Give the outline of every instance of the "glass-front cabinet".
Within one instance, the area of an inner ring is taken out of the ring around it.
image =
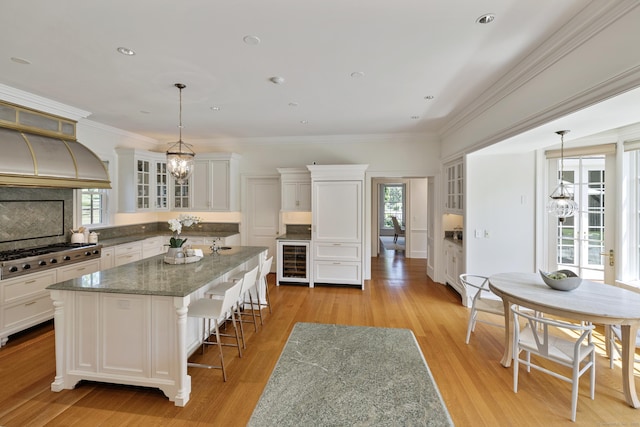
[[[127,148],[117,148],[118,158],[118,180],[119,188],[118,211],[123,212],[139,212],[161,210],[166,210],[170,207],[169,196],[169,188],[171,180],[167,170],[165,154],[161,153]]]
[[[464,164],[463,159],[460,159],[446,165],[445,166],[445,204],[444,209],[445,213],[464,214]]]

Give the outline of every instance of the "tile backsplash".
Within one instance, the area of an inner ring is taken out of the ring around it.
[[[67,231],[72,228],[73,220],[73,189],[0,187],[0,250],[8,250],[64,242],[68,240]]]

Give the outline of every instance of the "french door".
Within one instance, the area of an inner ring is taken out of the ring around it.
[[[613,249],[615,242],[615,203],[605,203],[606,200],[613,200],[614,196],[608,197],[614,193],[615,165],[615,155],[591,155],[566,158],[564,160],[563,180],[573,185],[574,199],[578,205],[578,211],[573,217],[565,218],[564,221],[550,220],[550,232],[555,233],[551,243],[556,246],[550,252],[555,255],[555,262],[549,262],[556,265],[558,269],[570,269],[584,279],[601,282],[613,283],[615,278]],[[558,176],[557,160],[553,160],[551,170]],[[557,185],[557,177],[552,183]]]

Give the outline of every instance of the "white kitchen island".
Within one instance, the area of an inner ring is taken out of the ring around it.
[[[238,271],[252,268],[265,259],[268,248],[239,246],[216,254],[206,254],[199,262],[177,265],[164,263],[161,255],[84,276],[49,286],[54,306],[56,361],[56,376],[51,386],[52,391],[74,388],[79,381],[85,380],[159,388],[177,406],[184,406],[189,400],[191,389],[191,379],[187,372],[187,358],[198,348],[202,338],[202,322],[187,318],[189,302],[204,296],[205,291],[235,275]]]

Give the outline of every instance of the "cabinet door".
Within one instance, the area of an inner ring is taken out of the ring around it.
[[[361,242],[362,215],[362,181],[315,181],[313,189],[313,223],[314,241],[319,242]]]
[[[216,211],[230,211],[230,189],[229,185],[230,171],[230,166],[229,161],[223,160],[215,160],[211,162],[211,178],[209,182],[211,186],[211,205],[210,209]]]
[[[151,195],[150,188],[150,172],[151,174],[150,166],[151,162],[143,159],[138,159],[136,162],[136,179],[137,183],[136,206],[138,210],[145,210],[150,208]]]
[[[193,208],[196,210],[207,210],[211,209],[210,190],[210,184],[211,179],[210,170],[210,165],[208,160],[203,161],[195,161],[194,165],[193,180]]]
[[[298,211],[298,200],[297,198],[298,184],[294,182],[288,183],[282,183],[282,211]]]
[[[115,250],[113,247],[107,248],[103,247],[101,251],[100,265],[100,269],[104,270],[115,267]]]
[[[191,195],[192,177],[191,177],[181,185],[177,181],[173,180],[173,209],[191,209],[192,200]]]
[[[155,161],[155,210],[167,210],[169,206],[168,201],[169,176],[167,170],[167,166],[166,161]]]
[[[305,182],[303,183],[298,183],[297,190],[297,199],[298,203],[297,208],[298,211],[311,211],[311,182]]]

